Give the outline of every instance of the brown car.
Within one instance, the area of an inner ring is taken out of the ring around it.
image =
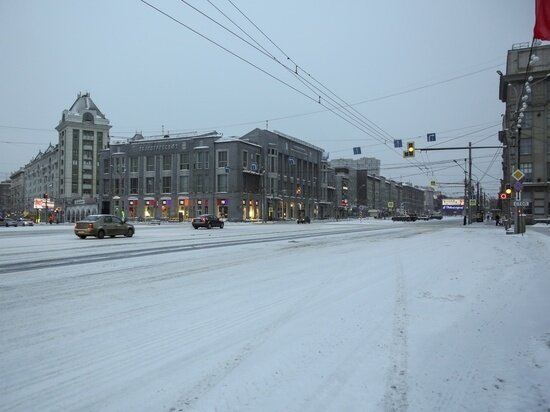
[[[123,220],[116,216],[105,214],[98,214],[96,215],[90,215],[80,221],[76,222],[74,229],[75,234],[82,239],[84,239],[88,236],[93,236],[102,239],[106,236],[114,237],[120,235],[127,237],[132,237],[135,232],[134,226],[126,221],[126,219]]]

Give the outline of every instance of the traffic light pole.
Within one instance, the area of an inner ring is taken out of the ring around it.
[[[465,218],[466,216],[469,224],[471,224],[472,220],[472,209],[470,206],[469,201],[472,196],[472,149],[501,149],[507,146],[472,146],[472,142],[469,142],[468,146],[454,147],[421,148],[413,148],[412,154],[408,153],[407,157],[414,157],[414,150],[423,151],[452,150],[468,150],[469,156],[469,165],[468,182],[465,181],[465,192],[464,207],[469,209],[465,213]]]

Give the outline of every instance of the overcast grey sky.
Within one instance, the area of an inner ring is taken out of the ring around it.
[[[504,105],[498,100],[498,70],[505,70],[506,52],[516,43],[531,42],[534,22],[534,0],[407,0],[381,1],[359,0],[277,0],[187,0],[192,5],[256,46],[252,48],[179,0],[148,0],[178,22],[138,0],[97,0],[93,2],[68,0],[0,0],[0,179],[5,179],[57,139],[56,127],[64,109],[69,109],[80,91],[87,91],[112,124],[111,136],[131,136],[138,130],[147,135],[174,132],[216,130],[227,136],[240,136],[257,127],[277,130],[315,144],[330,153],[330,158],[354,157],[352,147],[361,147],[362,155],[381,159],[383,176],[420,185],[436,180],[445,193],[459,195],[463,189],[446,184],[464,181],[464,172],[452,159],[462,164],[468,151],[435,151],[418,153],[413,161],[403,159],[401,149],[393,149],[393,139],[414,140],[418,148],[427,147],[426,133],[436,132],[438,146],[497,145]],[[474,150],[473,174],[487,192],[496,197],[501,175],[500,149]],[[311,90],[298,80],[305,79],[326,93],[325,87],[352,106],[356,120],[345,120],[329,110],[330,100],[315,89]],[[224,47],[227,51],[188,29],[184,24]],[[258,52],[259,48],[277,59]]]

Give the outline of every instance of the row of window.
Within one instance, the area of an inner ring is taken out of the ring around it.
[[[530,138],[521,138],[520,143],[520,155],[528,155],[533,154],[533,138],[529,137]],[[546,153],[550,153],[550,137],[547,138]]]
[[[524,180],[526,182],[533,182],[533,163],[529,162],[524,162],[526,163],[520,163],[519,168],[524,174],[525,175]],[[550,181],[550,162],[547,162],[546,179],[545,181]],[[543,177],[539,177],[536,179],[538,179]]]
[[[132,177],[127,180],[129,186],[128,191],[129,195],[149,194],[152,195],[158,193],[166,194],[181,193],[208,193],[212,191],[225,193],[228,192],[228,174],[217,174],[214,182],[215,187],[211,188],[211,180],[209,176],[203,175],[196,175],[192,179],[187,175],[178,176],[176,180],[178,186],[173,188],[173,183],[174,179],[170,176],[164,176],[159,179],[152,177],[146,177],[142,179],[136,177]],[[315,194],[315,186],[311,184],[301,184],[287,179],[284,181],[280,182],[275,179],[267,179],[266,194],[273,195],[281,194],[287,196],[309,197]],[[103,179],[103,194],[109,194],[122,196],[126,195],[125,179]],[[256,182],[244,183],[245,187],[245,191],[258,192],[262,189]]]
[[[153,177],[147,177],[142,180],[143,187],[140,192],[140,178],[130,178],[128,192],[131,195],[137,195],[141,193],[148,194],[153,194],[157,193],[170,194],[176,192],[183,193],[196,192],[203,193],[210,192],[209,176],[196,176],[193,180],[193,187],[190,187],[190,183],[189,176],[186,175],[182,176],[178,176],[177,183],[177,191],[172,186],[172,176],[165,176],[158,180]],[[126,193],[124,185],[125,179],[104,179],[104,194],[125,195]],[[227,192],[228,188],[227,181],[227,175],[221,174],[217,176],[216,187],[216,192]],[[112,183],[112,187],[108,186]]]
[[[163,171],[169,171],[173,170],[173,159],[177,157],[179,171],[190,170],[190,152],[183,152],[179,154],[165,154],[160,156],[150,155],[144,157],[142,161],[144,164],[144,170],[148,172],[156,171],[156,162],[160,162],[160,169]],[[116,154],[112,156],[112,160],[106,159],[103,164],[103,174],[111,173],[111,165],[113,173],[124,173],[126,170],[126,158],[122,157],[117,157]],[[209,158],[211,153],[206,150],[193,152],[193,170],[209,169],[210,165]],[[258,172],[262,165],[260,154],[255,154],[254,158],[254,162],[251,161],[248,151],[242,151],[242,165],[243,169],[249,169],[254,163]],[[225,150],[216,151],[216,168],[226,168],[230,166],[229,161],[229,153]],[[311,174],[311,164],[299,159],[292,164],[288,161],[289,167],[293,166],[297,166],[298,175],[303,174]],[[267,164],[269,172],[277,172],[277,152],[271,148],[268,154]],[[128,160],[129,173],[137,173],[139,170],[139,157],[130,157]]]

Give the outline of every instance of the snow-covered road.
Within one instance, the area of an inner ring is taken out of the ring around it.
[[[550,236],[528,230],[525,236],[505,235],[503,228],[480,224],[463,227],[459,221],[400,223],[365,220],[294,225],[229,224],[222,230],[193,230],[187,225],[138,226],[135,238],[78,240],[69,226],[22,228],[0,231],[0,410],[7,411],[372,411],[547,411],[550,407]],[[32,261],[45,263],[26,270],[24,263]],[[23,265],[17,270],[7,270],[18,261]],[[85,258],[104,255],[103,260]]]

